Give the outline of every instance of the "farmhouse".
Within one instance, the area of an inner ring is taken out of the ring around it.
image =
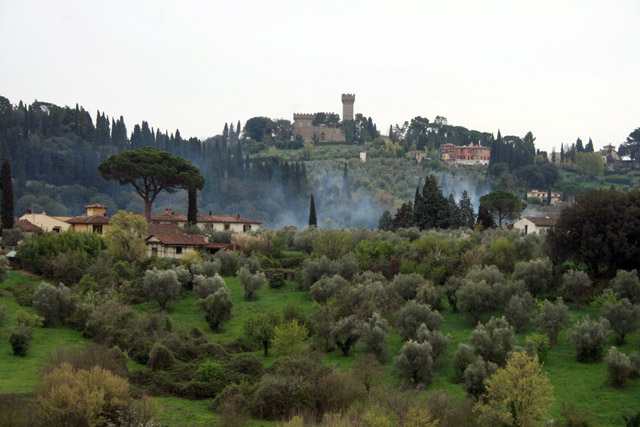
[[[550,205],[557,205],[562,203],[561,194],[557,192],[551,192],[551,200],[549,204],[548,199],[548,195],[550,194],[546,191],[542,191],[535,189],[530,190],[532,191],[527,192],[527,199],[535,197],[539,198],[543,206]]]
[[[93,204],[85,206],[86,211],[86,215],[82,216],[73,217],[67,220],[66,221],[74,231],[81,232],[94,232],[99,234],[103,234],[108,230],[110,219],[106,214],[107,206],[99,204]]]
[[[67,220],[71,219],[71,217],[65,216],[48,216],[44,210],[42,213],[36,213],[29,210],[25,214],[20,217],[18,221],[27,221],[44,231],[58,232],[65,231],[71,227],[71,224],[67,223]]]
[[[544,230],[547,230],[554,226],[557,222],[557,218],[543,217],[526,216],[521,218],[513,224],[513,228],[518,230],[526,234],[540,233]]]
[[[233,246],[228,243],[208,243],[204,236],[197,234],[188,234],[176,224],[151,224],[148,231],[148,235],[145,240],[147,247],[147,256],[154,256],[168,258],[182,258],[189,253],[200,250],[205,250],[212,253],[222,249],[228,249]]]
[[[490,160],[490,148],[479,145],[475,145],[471,143],[467,146],[457,146],[450,143],[440,145],[440,160],[452,162],[457,164],[476,165],[488,165]]]
[[[216,231],[248,232],[258,230],[262,222],[260,221],[242,218],[239,214],[235,216],[231,215],[197,215],[197,224],[207,230]],[[151,214],[151,224],[173,224],[183,226],[187,223],[187,215],[174,213],[171,209],[165,209],[162,214]]]

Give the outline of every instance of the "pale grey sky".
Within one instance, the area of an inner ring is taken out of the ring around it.
[[[97,108],[111,116],[123,115],[130,132],[134,124],[146,119],[151,126],[203,138],[219,133],[225,122],[244,121],[258,115],[291,120],[294,112],[334,111],[341,114],[340,93],[356,93],[355,111],[372,117],[381,131],[418,115],[434,120],[436,115],[446,116],[450,123],[482,131],[523,136],[530,129],[537,138],[536,147],[546,149],[592,137],[597,148],[609,143],[619,145],[640,123],[640,0],[521,1],[507,0],[467,1],[414,1],[330,0],[311,2],[301,0],[171,1],[60,1],[0,0],[0,93],[14,103],[36,99],[62,105],[82,104],[94,116]]]

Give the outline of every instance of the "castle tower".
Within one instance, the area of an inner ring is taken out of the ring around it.
[[[354,110],[355,94],[342,94],[343,111],[343,115],[342,120],[345,121],[350,120],[354,120]]]

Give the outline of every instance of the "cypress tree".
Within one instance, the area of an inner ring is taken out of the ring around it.
[[[344,165],[343,178],[343,191],[346,198],[351,198],[351,194],[349,186],[349,181],[347,164],[346,161]]]
[[[470,199],[466,190],[464,190],[461,199],[459,203],[459,210],[460,226],[463,227],[474,228],[476,219],[472,204]]]
[[[197,224],[197,188],[191,186],[188,191],[188,215],[187,220],[188,224],[193,225]]]
[[[450,221],[450,227],[454,228],[458,228],[462,227],[462,221],[460,217],[460,209],[457,204],[452,194],[450,194],[447,200],[449,208]]]
[[[594,152],[594,148],[593,143],[591,138],[589,138],[589,141],[585,147],[585,152],[589,153],[593,153]]]
[[[315,205],[313,194],[311,194],[310,201],[310,207],[309,222],[309,226],[316,226],[317,228],[317,219]]]
[[[13,217],[14,210],[13,189],[10,164],[8,160],[5,160],[0,171],[0,185],[2,193],[2,199],[0,215],[3,229],[9,229],[13,228],[14,222],[14,215]]]
[[[223,141],[228,141],[229,133],[229,128],[227,123],[225,121],[225,127],[224,125],[223,133],[222,138],[223,136]]]
[[[576,145],[576,151],[579,152],[584,152],[585,150],[583,146],[583,142],[582,142],[581,138],[577,138]]]
[[[237,137],[240,138],[241,130],[241,126],[240,121],[237,122],[236,133]]]

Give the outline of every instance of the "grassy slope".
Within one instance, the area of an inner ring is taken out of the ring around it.
[[[552,412],[552,416],[559,416],[563,403],[569,404],[575,403],[579,410],[591,409],[595,411],[602,426],[621,424],[621,415],[640,411],[640,380],[631,381],[629,387],[623,390],[615,390],[607,383],[605,363],[582,364],[575,362],[575,352],[568,342],[568,333],[562,332],[558,345],[550,351],[545,368],[552,382],[556,399]],[[63,328],[38,329],[34,334],[34,344],[27,358],[13,357],[8,340],[7,326],[14,325],[15,311],[19,308],[12,296],[3,291],[16,284],[31,279],[12,271],[8,280],[0,285],[0,304],[8,307],[5,325],[0,331],[0,393],[17,392],[34,392],[40,375],[39,366],[48,351],[58,345],[76,344],[86,342],[77,332]],[[252,312],[271,309],[280,311],[289,301],[299,305],[304,312],[311,315],[314,306],[307,293],[297,290],[294,284],[288,282],[284,288],[276,290],[266,287],[256,292],[256,300],[248,302],[243,300],[244,292],[236,278],[226,278],[234,305],[231,320],[224,324],[224,333],[214,333],[210,331],[202,313],[195,306],[196,297],[190,292],[185,292],[182,300],[169,302],[169,314],[176,326],[197,326],[211,341],[226,342],[242,336],[242,325],[245,318]],[[153,398],[160,411],[156,417],[158,421],[169,426],[188,425],[209,425],[219,418],[208,409],[209,401],[189,401],[177,398]],[[445,320],[442,332],[451,334],[452,338],[447,355],[443,357],[430,389],[444,389],[458,396],[465,396],[461,386],[450,382],[452,373],[451,358],[459,343],[467,342],[473,329],[464,316],[452,313],[449,308],[443,312]],[[328,355],[326,360],[340,369],[349,369],[355,356],[344,357],[337,351]],[[392,358],[402,345],[399,335],[393,334],[389,337],[388,358],[385,368],[387,373],[391,372]],[[621,350],[626,353],[637,350],[640,345],[640,334],[636,332],[630,336]],[[585,314],[597,319],[597,310],[589,307],[578,309],[572,308],[573,322]],[[157,303],[146,303],[135,307],[141,311],[157,309]],[[275,354],[263,359],[261,351],[255,351],[256,355],[268,365],[275,359]],[[534,330],[529,329],[518,335],[519,344],[523,344],[526,336]],[[269,424],[256,420],[255,425]]]

